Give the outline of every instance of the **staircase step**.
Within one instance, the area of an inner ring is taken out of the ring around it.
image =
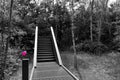
[[[39,36],[37,37],[44,38],[51,38],[51,36]]]
[[[51,48],[52,50],[52,46],[38,46],[38,49],[50,49]]]
[[[38,40],[42,40],[40,41],[44,40],[48,40],[48,41],[52,39],[48,38],[44,38],[38,37]]]
[[[55,58],[55,56],[38,56],[37,59],[48,59]]]
[[[37,59],[37,62],[51,62],[56,60],[52,58],[53,59]]]
[[[37,54],[37,56],[54,56],[54,54]]]
[[[50,58],[46,59],[37,59],[38,61],[41,60],[55,60],[55,58]]]
[[[38,50],[52,50],[52,48],[50,47],[38,47]]]
[[[44,38],[38,37],[38,40],[51,40],[53,38]]]
[[[52,49],[38,49],[37,52],[53,52]]]
[[[52,46],[52,44],[45,44],[41,43],[43,44],[38,44],[38,46]]]
[[[40,50],[40,49],[36,52],[52,52],[52,50]]]
[[[48,46],[50,46],[51,48],[52,44],[45,44],[41,43],[43,44],[38,44],[38,47],[43,46],[41,47],[46,46],[50,47]]]
[[[46,52],[44,51],[48,52],[48,51],[52,52],[53,50],[49,48],[50,49],[39,49],[36,51],[41,51]]]
[[[54,54],[48,55],[39,55],[39,54],[36,56],[41,57],[55,57]]]
[[[48,55],[46,54],[51,55],[55,55],[52,53],[39,53],[39,51],[37,55]]]
[[[38,42],[39,42],[42,43],[40,42],[48,43],[52,43],[51,40],[38,40]]]
[[[52,42],[48,41],[38,41],[38,44],[52,44]]]
[[[51,40],[51,38],[44,38],[38,37],[38,40]]]
[[[38,48],[37,53],[38,51],[37,56],[37,62],[51,62],[55,61],[55,56],[53,52],[52,46],[52,42],[51,38],[52,40],[51,36],[38,36]]]
[[[40,45],[42,46],[38,46],[38,48],[52,48],[52,46],[50,46]]]
[[[41,43],[43,44],[38,44],[39,48],[40,46],[43,47],[51,47],[53,45],[51,44],[45,44]]]
[[[52,50],[42,49],[44,50],[40,49],[36,52],[54,52]]]
[[[46,41],[47,42],[42,41],[38,41],[38,44],[52,44],[52,42]]]
[[[52,50],[52,46],[38,46],[38,49],[47,49],[50,50],[48,49]]]
[[[48,50],[43,51],[42,49],[42,51],[40,50],[36,52],[42,53],[46,53],[46,52],[50,53],[54,53],[52,51]]]
[[[53,54],[53,52],[37,52],[40,54]]]
[[[52,48],[52,45],[47,45],[49,46],[45,45],[40,45],[37,47],[42,48]]]
[[[43,48],[47,49],[52,48],[52,46],[48,46],[42,45],[37,47],[39,48],[37,49],[45,49]]]

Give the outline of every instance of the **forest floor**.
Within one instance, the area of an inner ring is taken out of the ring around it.
[[[77,56],[78,65],[79,69],[80,74],[81,72],[82,78],[84,80],[120,80],[120,53],[118,52],[111,52],[111,53],[100,56],[91,55],[81,52],[79,52]],[[74,53],[70,52],[65,51],[67,52],[62,52],[62,55],[61,53],[62,57],[63,63],[69,70],[75,74],[77,73],[73,66],[73,54]]]
[[[86,53],[80,52],[77,54],[77,58],[79,69],[80,74],[81,72],[82,78],[84,80],[120,80],[120,53],[118,52],[111,52],[111,53],[100,56],[91,55]],[[66,52],[61,52],[61,55],[63,63],[73,74],[77,74],[76,70],[74,69],[73,64],[74,59],[73,58],[73,54],[72,52],[64,51]],[[12,76],[10,80],[22,80],[22,67],[21,65],[23,64],[20,64],[19,70],[18,70],[14,76]],[[32,61],[29,66],[29,70],[31,70],[32,66]],[[77,76],[79,75],[75,75]]]

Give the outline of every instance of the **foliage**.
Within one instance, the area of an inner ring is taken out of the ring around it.
[[[19,51],[21,50],[9,49],[7,57],[6,66],[7,70],[6,68],[4,72],[5,74],[5,80],[7,80],[18,71],[16,70],[19,70],[19,68],[21,61],[20,54],[17,54],[21,52]]]
[[[81,42],[81,43],[76,45],[77,52],[78,51],[82,51],[87,52],[91,54],[91,53],[94,54],[99,55],[103,53],[104,53],[110,49],[105,45],[101,43],[88,41],[83,41],[85,42]],[[99,51],[100,51],[100,52],[99,53]]]
[[[27,38],[27,35],[33,35],[30,37],[34,37],[34,32],[36,24],[40,29],[44,29],[40,31],[43,31],[53,25],[56,35],[59,46],[62,49],[66,49],[63,47],[68,47],[72,45],[71,36],[70,30],[71,30],[71,19],[70,13],[66,5],[69,0],[67,1],[59,2],[55,4],[54,3],[52,0],[49,0],[41,1],[41,3],[39,6],[35,3],[33,2],[32,4],[30,0],[26,2],[22,2],[19,0],[17,2],[17,0],[14,2],[18,5],[17,7],[14,3],[15,8],[13,10],[14,14],[12,15],[16,15],[13,19],[13,26],[19,27],[18,30],[22,31],[26,34],[18,35],[19,33],[16,34],[12,36],[17,41],[19,41],[19,45],[16,43],[18,42],[14,43],[18,46],[23,45],[26,45],[26,47],[30,47],[26,44],[32,44],[33,45],[33,39],[31,40],[28,40]],[[111,8],[106,7],[107,1],[108,0],[104,1],[101,0],[101,3],[100,1],[96,2],[98,1],[93,2],[94,8],[93,6],[92,23],[92,30],[93,42],[91,42],[92,44],[97,43],[95,44],[99,43],[103,44],[111,49],[112,49],[111,46],[115,46],[115,42],[116,43],[120,41],[116,39],[120,38],[119,37],[119,27],[112,23],[116,21],[116,15],[115,17],[116,13],[119,21],[119,11],[117,10],[115,11],[116,6],[118,8],[120,7],[115,5],[117,4],[112,5]],[[87,2],[86,4],[82,5],[79,6],[78,9],[75,10],[74,14],[74,24],[76,28],[75,31],[75,36],[76,44],[80,44],[83,43],[83,44],[90,40],[90,16],[91,18],[90,10],[91,6],[86,7]],[[24,42],[21,42],[21,40],[17,40],[15,37],[15,36],[20,37],[24,40],[25,38],[29,41]],[[81,3],[83,2],[81,2],[77,3],[79,1],[76,1],[76,3],[77,5]],[[101,20],[102,20],[101,25],[101,27],[99,23],[100,20]],[[100,19],[100,16],[102,16],[102,18]],[[31,46],[31,50],[33,47],[33,46]],[[30,42],[31,43],[28,43],[26,42]],[[88,1],[87,1],[88,3],[90,2]],[[106,2],[105,3],[105,4],[102,3]],[[29,32],[32,31],[32,33]],[[11,44],[13,44],[12,42]],[[102,15],[99,15],[100,14]]]
[[[82,1],[76,0],[74,4],[74,15],[71,15],[70,9],[71,7],[70,0],[64,0],[61,2],[59,1],[55,3],[54,4],[53,0],[45,0],[41,1],[40,5],[39,5],[35,2],[32,0],[23,0],[25,1],[19,0],[14,0],[11,18],[11,25],[9,17],[10,18],[9,14],[10,10],[10,0],[0,0],[0,44],[2,47],[1,51],[3,52],[1,53],[2,57],[5,52],[6,43],[8,35],[9,36],[10,38],[9,43],[9,48],[14,48],[25,49],[29,52],[33,53],[34,41],[35,30],[35,26],[39,27],[41,33],[39,34],[43,35],[46,30],[51,26],[54,28],[58,44],[60,48],[60,50],[64,50],[70,48],[72,45],[71,23],[71,16],[73,16],[73,23],[75,27],[74,31],[76,47],[77,51],[83,51],[95,54],[101,54],[107,51],[112,50],[118,50],[120,47],[120,8],[119,4],[116,3],[111,5],[111,7],[107,7],[107,1],[109,0],[94,0],[91,5],[91,2],[87,0]],[[9,32],[11,32],[11,36],[10,37]],[[90,41],[92,37],[93,39],[94,40]]]

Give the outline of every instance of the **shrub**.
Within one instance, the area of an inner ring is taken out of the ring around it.
[[[105,45],[101,43],[88,41],[85,41],[81,43],[76,45],[76,50],[78,51],[82,51],[91,53],[96,54],[100,54],[109,50],[109,48]]]
[[[112,43],[110,47],[111,50],[120,51],[120,42],[118,41],[113,43]]]
[[[93,53],[95,54],[99,54],[99,55],[104,53],[105,52],[106,52],[110,49],[104,44],[100,43],[96,43],[94,44]]]

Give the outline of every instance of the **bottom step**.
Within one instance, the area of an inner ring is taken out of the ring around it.
[[[37,62],[53,62],[57,60],[54,59],[37,59]]]

